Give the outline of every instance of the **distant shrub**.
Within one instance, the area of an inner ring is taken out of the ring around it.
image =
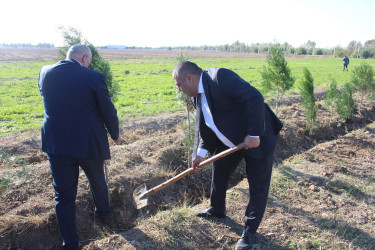
[[[330,49],[322,49],[323,51],[323,55],[332,55],[332,50]]]
[[[297,52],[296,50],[297,55],[306,55],[307,53],[307,52],[306,48],[302,47],[297,48]]]
[[[294,54],[296,50],[294,49],[296,48],[290,47],[287,49],[287,54]]]
[[[341,122],[345,122],[352,119],[354,114],[354,106],[353,93],[352,86],[348,83],[346,83],[343,88],[342,88],[337,100],[336,111],[339,116],[339,121]]]
[[[177,54],[176,61],[179,63],[180,62],[189,60],[189,56],[187,52],[185,53],[181,50],[180,49],[178,56]]]
[[[337,51],[336,50],[335,56],[340,57],[344,57],[345,55],[345,51],[341,50]]]
[[[351,58],[356,58],[361,56],[360,52],[359,54],[358,52],[358,48],[356,49],[354,49],[350,55]]]
[[[374,50],[372,49],[363,49],[362,51],[361,49],[360,56],[365,59],[374,57]]]
[[[318,48],[314,51],[315,55],[323,55],[323,49],[319,48]]]
[[[261,45],[259,50],[261,54],[262,53],[268,53],[269,51],[269,47],[263,46]]]
[[[350,81],[356,92],[360,94],[359,112],[361,115],[362,105],[365,96],[374,92],[375,90],[375,85],[374,74],[372,66],[366,63],[361,63],[359,66],[355,66],[352,72]]]

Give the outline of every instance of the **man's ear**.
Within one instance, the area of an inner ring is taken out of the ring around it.
[[[188,73],[187,72],[186,77],[187,79],[190,85],[191,85],[192,75]]]
[[[85,66],[86,64],[88,68],[89,65],[89,59],[90,59],[88,54],[86,54],[82,57],[82,61]]]

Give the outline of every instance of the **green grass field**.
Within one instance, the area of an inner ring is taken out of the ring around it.
[[[182,110],[182,106],[178,103],[173,79],[171,73],[176,63],[176,59],[128,59],[126,60],[114,60],[110,62],[115,81],[119,83],[121,90],[115,105],[122,120],[136,116],[150,116],[162,113],[169,113]],[[44,64],[51,64],[55,62],[0,62],[0,135],[16,131],[21,131],[29,129],[39,129],[43,119],[43,107],[37,84],[39,71]],[[364,61],[375,67],[375,60],[351,59],[348,72],[342,72],[342,62],[340,58],[286,58],[296,82],[300,81],[304,66],[309,69],[313,77],[316,88],[325,89],[332,78],[336,79],[339,86],[350,80],[350,70]],[[231,69],[260,90],[266,97],[270,95],[261,88],[261,71],[266,62],[266,58],[202,58],[193,60],[202,68],[217,67],[223,67]],[[295,86],[289,93],[299,93]],[[125,71],[130,71],[126,75]]]

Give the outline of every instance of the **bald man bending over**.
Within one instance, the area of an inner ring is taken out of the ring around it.
[[[109,96],[105,76],[101,73],[88,68],[91,62],[92,56],[90,49],[86,45],[76,44],[69,49],[66,60],[60,61],[53,65],[44,66],[40,71],[38,84],[44,107],[44,120],[41,130],[41,150],[47,154],[53,179],[53,185],[55,193],[55,210],[64,249],[77,249],[79,245],[79,238],[76,230],[75,217],[75,204],[80,166],[85,173],[89,182],[95,205],[95,213],[104,223],[109,221],[110,207],[107,184],[105,178],[103,166],[106,159],[110,159],[110,154],[107,131],[115,143],[119,143],[119,126],[117,112]]]

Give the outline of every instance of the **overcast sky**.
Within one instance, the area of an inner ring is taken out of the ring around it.
[[[287,42],[297,48],[309,40],[315,41],[317,47],[330,48],[340,45],[345,48],[351,40],[355,40],[363,43],[368,40],[375,39],[375,0],[237,0],[128,0],[65,0],[61,1],[51,0],[2,0],[0,4],[1,9],[0,20],[0,43],[52,43],[56,46],[63,45],[62,35],[57,27],[62,25],[66,27],[71,26],[81,31],[88,41],[96,46],[115,45],[160,47],[161,46],[190,46],[231,44],[237,41],[248,44],[259,42]]]

